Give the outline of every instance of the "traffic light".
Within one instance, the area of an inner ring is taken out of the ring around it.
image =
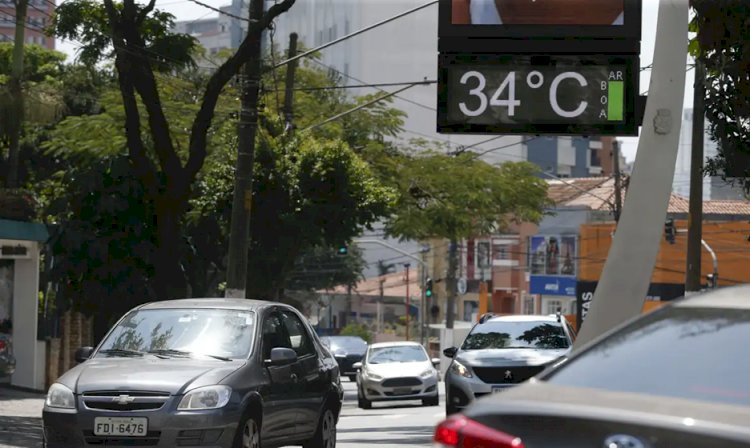
[[[425,297],[429,299],[433,296],[433,282],[431,278],[427,278],[425,282]]]
[[[675,244],[676,228],[674,222],[672,218],[666,220],[664,228],[665,236],[666,241],[670,244]]]
[[[348,254],[348,247],[345,243],[344,245],[339,246],[337,250],[337,255],[342,256],[344,256]]]

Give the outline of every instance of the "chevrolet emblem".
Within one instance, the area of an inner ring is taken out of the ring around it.
[[[115,402],[120,405],[126,405],[135,401],[135,398],[128,395],[120,395],[117,397],[113,397],[111,401]]]

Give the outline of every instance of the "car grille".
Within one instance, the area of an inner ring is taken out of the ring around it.
[[[143,437],[119,437],[95,436],[92,431],[84,431],[84,437],[87,445],[120,446],[135,446],[139,447],[144,446],[154,446],[158,445],[161,432],[159,431],[150,431]]]
[[[527,380],[544,370],[544,366],[516,366],[512,367],[472,367],[473,372],[477,375],[477,377],[486,383],[509,383],[513,384],[520,383]]]
[[[84,393],[82,397],[84,405],[89,409],[95,410],[118,411],[122,412],[129,411],[153,411],[161,409],[170,398],[170,394],[166,392],[119,391],[98,391]],[[129,396],[129,401],[121,403],[117,400],[123,395]]]
[[[401,387],[418,386],[422,384],[422,382],[420,379],[413,377],[404,377],[402,378],[396,378],[386,379],[382,384],[383,387]]]

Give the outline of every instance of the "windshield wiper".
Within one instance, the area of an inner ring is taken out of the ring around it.
[[[190,357],[192,353],[185,351],[170,349],[160,349],[156,350],[151,350],[147,353],[153,354],[157,354],[169,356]]]
[[[225,361],[232,361],[232,359],[230,358],[225,357],[217,355],[208,354],[204,354],[202,355],[207,356],[218,360]]]
[[[135,356],[142,357],[144,353],[140,351],[125,349],[115,348],[111,348],[113,349],[108,349],[100,350],[99,353],[107,354],[115,356],[133,357]]]

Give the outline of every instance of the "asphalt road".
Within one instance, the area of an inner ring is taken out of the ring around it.
[[[441,382],[441,406],[422,407],[420,402],[405,402],[375,403],[370,411],[359,409],[357,405],[355,384],[343,379],[345,390],[345,400],[338,426],[338,448],[359,448],[372,447],[385,448],[408,447],[431,447],[431,441],[435,425],[444,418],[444,393]],[[0,448],[41,448],[41,412],[44,399],[42,395],[25,393],[6,388],[0,387]]]

